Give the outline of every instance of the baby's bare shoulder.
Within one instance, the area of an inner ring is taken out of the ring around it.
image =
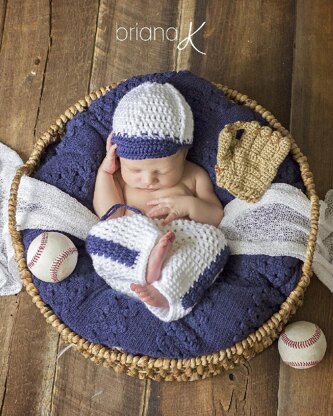
[[[206,170],[200,166],[191,162],[190,162],[189,168],[191,169],[192,175],[195,179],[195,193],[197,197],[211,203],[218,204],[216,205],[222,206],[219,200],[215,194],[213,184]]]
[[[209,177],[206,171],[200,166],[192,162],[188,161],[186,161],[185,168],[187,173],[196,179],[200,179],[202,178],[206,179],[207,177],[209,180]]]

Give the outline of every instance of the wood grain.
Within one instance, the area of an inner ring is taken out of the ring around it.
[[[30,154],[34,140],[68,107],[91,90],[133,75],[171,70],[188,69],[212,81],[221,82],[249,95],[270,110],[287,128],[290,123],[297,142],[310,161],[320,196],[329,188],[333,188],[332,91],[332,25],[333,3],[328,0],[307,1],[273,0],[196,0],[121,2],[105,0],[84,0],[47,2],[42,0],[18,2],[13,0],[0,0],[0,101],[5,111],[0,112],[0,140],[14,148],[25,160]],[[294,370],[280,363],[276,343],[252,360],[211,379],[189,383],[141,381],[96,365],[71,349],[58,356],[67,345],[62,343],[54,329],[47,324],[26,293],[0,298],[0,365],[0,416],[17,415],[173,415],[253,415],[260,416],[301,414],[305,415],[319,414],[325,416],[333,413],[332,380],[332,296],[315,277],[306,294],[304,305],[292,320],[316,321],[326,334],[329,346],[325,359],[319,366],[309,370]],[[157,40],[127,39],[117,41],[116,28],[176,27],[181,41],[187,36],[191,21],[195,30],[205,21],[205,27],[192,37],[195,46],[207,55],[202,55],[189,45],[183,50],[176,49],[178,42],[167,42],[157,35]]]
[[[0,86],[2,111],[0,117],[0,138],[3,143],[9,144],[16,149],[22,158],[26,159],[31,152],[35,130],[36,115],[39,107],[40,94],[43,82],[43,69],[45,65],[48,47],[49,33],[48,21],[49,5],[44,0],[17,2],[9,1],[6,5],[6,11],[2,13],[4,33],[1,40],[0,61]]]
[[[146,392],[144,387],[145,383],[139,379],[133,378],[123,374],[118,374],[111,369],[100,365],[98,366],[71,349],[59,357],[55,381],[55,387],[53,400],[52,415],[71,416],[80,416],[93,415],[106,416],[110,415],[121,416],[141,415],[144,405]],[[68,345],[61,343],[61,349]]]
[[[5,52],[17,43],[25,45],[26,61],[33,61],[37,68],[34,76],[38,76],[39,84],[33,89],[28,82],[26,96],[22,87],[20,90],[21,98],[14,94],[8,96],[15,106],[20,101],[23,117],[27,120],[21,130],[17,124],[17,112],[11,111],[14,119],[10,124],[8,119],[3,121],[5,126],[13,126],[19,137],[25,137],[23,144],[28,147],[30,153],[34,139],[68,106],[89,92],[89,84],[97,15],[97,5],[93,8],[91,2],[74,2],[68,7],[66,2],[45,3],[45,10],[41,10],[41,4],[37,8],[42,18],[30,27],[31,19],[36,10],[32,1],[29,9],[27,1],[21,15],[12,16],[7,9],[6,21],[10,27],[15,26],[23,32],[24,26],[38,33],[40,37],[44,32],[44,51],[35,54],[31,44],[17,37],[11,40],[12,45],[3,44]],[[5,399],[3,405],[3,414],[50,414],[52,401],[55,410],[58,403],[52,398],[59,337],[53,328],[48,325],[32,303],[30,297],[25,294],[20,294],[20,300],[24,295],[24,303],[20,304],[13,333],[13,339],[17,338],[10,357]],[[11,143],[19,150],[23,145],[16,142],[11,129],[8,133]],[[23,67],[27,64],[24,59],[20,63]],[[16,82],[7,77],[6,82]],[[80,7],[79,19],[76,11]],[[86,41],[82,42],[82,36],[86,36]],[[5,62],[6,54],[1,62]],[[5,31],[5,35],[12,35]],[[89,31],[89,22],[92,29]],[[31,101],[33,97],[34,107]],[[25,357],[24,361],[19,357]],[[27,127],[31,126],[30,132]],[[20,341],[23,336],[24,342]]]
[[[18,300],[18,296],[6,296],[0,300],[0,314],[1,318],[0,325],[0,338],[2,341],[0,344],[0,396],[1,410],[6,392],[9,362],[9,358],[13,328],[17,314]],[[0,57],[1,59],[2,43],[4,31],[4,26],[7,10],[7,4],[6,0],[0,0]],[[0,118],[4,116],[0,112]],[[0,140],[2,140],[1,136]]]
[[[228,415],[238,416],[243,415],[275,415],[277,406],[276,373],[271,371],[271,354],[267,349],[255,359],[234,368],[210,379],[188,383],[162,383],[152,382],[148,406],[148,416],[180,415],[185,416],[192,416],[193,414],[221,416]],[[278,364],[278,354],[274,346],[276,356]],[[174,399],[179,396],[179,400]]]
[[[182,0],[179,5],[179,17],[178,21],[179,39],[177,43],[177,48],[175,48],[176,60],[176,69],[177,71],[181,70],[192,69],[190,62],[192,56],[193,48],[190,43],[186,44],[182,44],[187,37],[192,33],[196,31],[199,27],[195,26],[196,20],[197,8],[202,8],[202,3],[204,2],[199,2],[191,0]],[[196,48],[199,40],[199,46],[205,29],[205,25],[200,31],[191,38]],[[190,25],[192,22],[192,31]],[[204,22],[200,22],[200,26],[201,24]]]
[[[289,125],[290,104],[291,96],[291,80],[293,56],[293,42],[295,23],[295,2],[288,0],[279,1],[269,0],[248,1],[244,0],[225,0],[221,1],[207,1],[197,2],[195,26],[198,27],[206,20],[205,30],[200,43],[200,36],[197,40],[200,49],[207,54],[203,56],[198,53],[192,52],[190,65],[194,72],[204,76],[210,80],[223,83],[249,96],[271,111],[285,126]]]
[[[4,24],[6,16],[7,6],[7,1],[5,0],[1,0],[0,3],[0,53],[1,55],[2,41],[4,30]]]
[[[301,148],[308,158],[311,170],[313,171],[318,195],[323,198],[327,190],[333,188],[333,142],[332,138],[333,124],[332,114],[333,110],[333,83],[331,73],[333,58],[333,29],[332,25],[333,17],[332,1],[319,0],[314,3],[303,1],[298,2],[297,13],[297,26],[295,44],[292,105],[292,133]],[[332,376],[333,358],[332,346],[333,342],[333,331],[332,327],[333,313],[332,295],[329,291],[318,279],[314,278],[307,291],[304,304],[294,317],[293,321],[305,320],[318,324],[326,336],[328,346],[326,354],[323,360],[318,366],[305,370],[294,370],[281,363],[280,375],[279,402],[279,415],[287,416],[297,414],[312,414],[333,415],[333,380]]]
[[[13,329],[15,322],[17,318],[17,311],[18,307],[19,299],[18,295],[14,296],[7,296],[0,299],[0,314],[1,318],[0,329],[0,338],[2,341],[0,344],[0,403],[3,404],[6,392],[7,386],[7,379],[8,373],[12,339]]]
[[[308,158],[310,166],[314,174],[317,193],[323,199],[327,190],[333,188],[333,153],[332,142],[333,120],[332,114],[333,106],[333,80],[332,76],[333,54],[333,27],[332,23],[333,13],[332,2],[328,0],[318,0],[313,4],[305,0],[298,2],[297,15],[297,27],[295,43],[294,75],[292,92],[293,96],[292,109],[292,131],[297,141]]]
[[[178,27],[179,11],[178,1],[169,2],[165,0],[157,2],[153,0],[142,0],[135,8],[131,0],[125,0],[121,2],[110,2],[106,0],[102,0],[99,13],[91,83],[92,89],[128,78],[130,76],[164,71],[176,68],[175,42],[166,40],[166,30],[170,27]],[[164,36],[161,30],[154,31],[154,27],[164,29]],[[170,34],[169,38],[173,38],[173,34]]]
[[[1,98],[0,127],[0,140],[15,149],[24,160],[32,151],[36,117],[42,85],[43,73],[42,69],[45,63],[48,45],[48,20],[49,6],[44,0],[21,2],[1,2],[1,26],[3,30],[1,38],[0,61],[0,92]],[[0,338],[5,341],[1,348],[8,348],[2,359],[0,392],[1,402],[1,414],[38,414],[52,395],[53,371],[48,362],[53,347],[57,342],[57,338],[51,328],[45,327],[45,321],[25,293],[21,293],[17,296],[7,297],[1,300],[1,317]],[[47,337],[51,337],[49,342],[44,343]]]
[[[51,405],[53,384],[55,369],[55,360],[57,349],[58,335],[50,325],[45,325],[45,319],[33,304],[29,295],[25,291],[19,295],[20,300],[15,318],[15,323],[13,327],[10,350],[8,352],[8,369],[5,394],[2,405],[2,415],[40,415],[49,414]]]
[[[49,17],[49,47],[44,72],[43,86],[40,98],[40,103],[36,128],[36,137],[43,133],[66,109],[90,92],[90,83],[95,41],[98,10],[98,1],[78,0],[68,2],[64,0],[53,1]]]

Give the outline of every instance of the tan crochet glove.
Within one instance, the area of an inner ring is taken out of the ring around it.
[[[218,143],[217,163],[215,167],[217,185],[226,189],[236,197],[243,199],[249,202],[257,202],[268,188],[276,175],[279,166],[289,152],[291,144],[289,138],[283,136],[277,131],[273,131],[268,127],[262,127],[257,121],[247,122],[243,122],[239,121],[232,124],[226,125],[219,134]],[[240,139],[236,139],[236,132],[240,129],[245,129]]]

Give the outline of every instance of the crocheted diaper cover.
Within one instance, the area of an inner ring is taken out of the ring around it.
[[[205,291],[216,279],[226,263],[229,253],[225,237],[221,230],[214,226],[185,219],[177,219],[166,225],[161,226],[161,221],[148,218],[138,210],[127,206],[135,214],[106,220],[116,209],[125,205],[117,204],[110,209],[90,231],[86,241],[86,248],[92,259],[95,270],[112,288],[133,297],[139,297],[130,288],[130,284],[134,282],[142,284],[146,283],[145,277],[149,256],[160,237],[170,230],[175,233],[176,238],[162,268],[160,279],[151,284],[167,299],[170,308],[162,308],[146,305],[151,312],[161,320],[166,322],[179,319],[188,314],[203,296]]]

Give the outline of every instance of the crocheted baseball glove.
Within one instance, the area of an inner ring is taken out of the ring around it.
[[[289,152],[291,144],[289,138],[283,136],[277,131],[272,131],[270,127],[262,126],[257,121],[247,122],[238,121],[234,123],[226,125],[219,134],[218,143],[217,163],[215,167],[217,185],[226,189],[235,196],[248,202],[255,202],[259,200],[269,186],[276,175],[279,166]],[[240,139],[236,139],[237,130],[244,130]]]

